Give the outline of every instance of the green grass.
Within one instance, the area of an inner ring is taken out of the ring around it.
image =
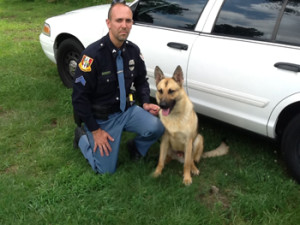
[[[130,162],[125,146],[126,141],[133,136],[128,133],[123,136],[117,172],[113,175],[98,175],[93,172],[79,151],[72,148],[74,126],[71,102],[71,90],[65,88],[60,81],[55,65],[48,60],[42,51],[38,39],[44,20],[48,17],[77,8],[100,3],[100,1],[53,1],[8,1],[0,0],[0,217],[0,224],[6,225],[31,224],[138,224],[164,225],[225,224],[254,224],[290,225],[298,224],[300,220],[300,188],[290,177],[278,155],[278,147],[268,140],[204,117],[200,117],[200,131],[205,137],[206,150],[216,147],[222,138],[226,137],[230,145],[230,155],[217,158],[202,160],[198,165],[201,171],[200,177],[193,177],[193,184],[186,188],[182,183],[182,165],[177,162],[172,162],[166,166],[161,177],[154,179],[149,175],[155,170],[159,148],[158,143],[153,146],[145,160],[138,162]],[[211,186],[219,187],[219,193],[211,193]]]

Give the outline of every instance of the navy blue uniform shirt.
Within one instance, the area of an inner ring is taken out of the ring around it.
[[[108,33],[106,36],[88,46],[82,53],[81,59],[78,63],[75,73],[72,97],[72,101],[75,112],[86,125],[90,131],[97,130],[99,127],[93,114],[92,109],[92,105],[105,106],[113,106],[120,105],[120,94],[118,85],[117,70],[116,65],[117,49],[110,40]],[[150,90],[146,75],[146,69],[145,64],[138,46],[129,41],[125,41],[121,48],[124,67],[124,72],[126,92],[127,96],[130,92],[132,85],[134,85],[136,91],[136,95],[141,104],[150,102]]]

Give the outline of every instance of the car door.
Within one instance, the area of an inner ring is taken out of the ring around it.
[[[201,0],[196,2],[191,0],[157,0],[155,1],[140,1],[136,7],[134,13],[134,24],[130,34],[129,39],[139,46],[143,55],[147,69],[151,91],[151,95],[153,96],[156,89],[154,77],[154,70],[156,66],[160,67],[166,76],[171,77],[177,65],[181,66],[186,77],[188,60],[194,41],[199,35],[199,33],[194,31],[196,25],[199,17],[207,1],[208,0]]]
[[[188,66],[188,75],[187,79],[189,96],[194,103],[197,111],[204,114],[256,132],[267,136],[267,123],[274,108],[284,99],[300,91],[300,77],[296,67],[300,65],[300,36],[299,32],[300,22],[299,14],[300,4],[293,1],[289,4],[287,1],[249,0],[226,0],[219,13],[217,9],[210,16],[218,18],[204,25],[203,31],[194,43]],[[278,62],[285,66],[291,65],[291,68],[280,68]]]

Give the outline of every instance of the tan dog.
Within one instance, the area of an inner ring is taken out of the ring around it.
[[[193,104],[189,99],[183,87],[183,73],[181,68],[179,65],[175,70],[172,78],[165,78],[163,73],[157,65],[155,71],[156,87],[157,85],[156,99],[161,109],[159,113],[160,118],[165,127],[165,132],[161,140],[159,161],[153,176],[156,177],[161,174],[167,159],[176,159],[184,164],[183,184],[190,185],[192,181],[191,173],[197,175],[200,173],[194,162],[199,162],[201,157],[213,157],[227,154],[229,148],[223,141],[217,149],[207,152],[202,155],[204,146],[204,139],[198,132],[198,118],[193,108]]]

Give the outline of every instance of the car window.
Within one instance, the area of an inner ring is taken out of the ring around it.
[[[212,33],[216,34],[220,34],[257,39],[268,41],[275,41],[298,45],[300,44],[300,0],[226,0],[225,1],[215,23]]]
[[[272,37],[273,31],[279,14],[282,7],[282,0],[226,0],[222,7],[214,27],[213,33],[223,34],[246,37],[250,38],[270,40]]]
[[[280,25],[276,38],[277,41],[290,43],[298,45],[300,45],[300,1],[298,0],[289,0],[284,12]]]
[[[194,29],[203,9],[208,0],[200,0],[196,1],[192,0],[146,0],[140,1],[135,10],[133,18],[136,23],[144,23],[159,26],[178,29],[190,30],[194,30]]]

